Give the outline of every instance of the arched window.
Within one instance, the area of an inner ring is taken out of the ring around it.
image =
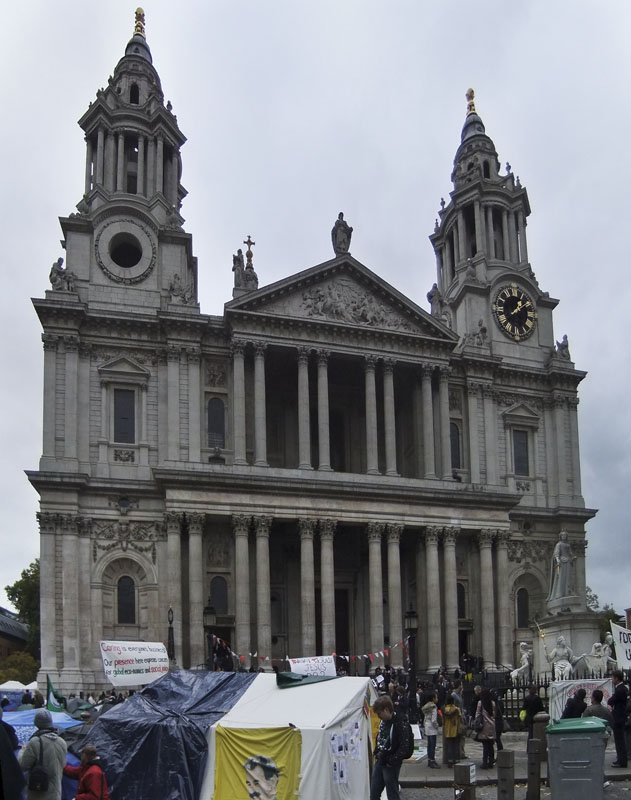
[[[210,593],[212,604],[217,614],[222,615],[226,615],[228,612],[228,589],[226,579],[220,576],[216,576],[211,580]]]
[[[213,447],[224,448],[225,444],[225,413],[224,404],[222,400],[218,398],[212,398],[208,404],[208,446]]]
[[[123,576],[118,580],[117,587],[117,612],[118,624],[136,624],[136,611],[135,584],[133,579],[128,576]]]
[[[489,162],[485,160],[483,163],[483,175],[486,179],[490,178],[490,171]]]
[[[529,596],[527,588],[520,588],[517,592],[516,598],[517,608],[517,627],[522,628],[527,628],[529,625]]]
[[[462,583],[457,583],[457,607],[458,619],[462,619],[466,618],[466,603],[465,588]]]
[[[453,469],[462,469],[461,447],[460,429],[457,423],[451,421],[450,426],[451,457],[451,465]]]
[[[139,104],[139,88],[137,84],[133,83],[130,88],[130,103],[135,105]]]

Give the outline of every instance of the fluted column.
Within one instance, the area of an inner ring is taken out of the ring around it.
[[[311,460],[310,421],[309,382],[309,363],[310,347],[298,347],[298,423],[299,445],[299,469],[312,469]]]
[[[64,339],[65,352],[65,387],[64,410],[65,414],[64,443],[64,457],[71,459],[77,459],[78,390],[78,357],[79,341],[77,337],[67,335]]]
[[[376,363],[376,358],[370,355],[365,357],[364,363],[365,383],[365,409],[366,431],[366,450],[367,474],[379,474],[378,465],[377,413],[375,371]]]
[[[168,606],[172,607],[174,620],[173,624],[175,651],[175,662],[182,667],[182,647],[183,639],[182,628],[183,624],[182,609],[181,553],[181,530],[182,514],[174,512],[165,512],[165,521],[167,532],[167,549],[168,561],[167,576]]]
[[[508,531],[498,530],[496,534],[497,560],[497,577],[498,595],[497,604],[499,651],[499,662],[506,668],[512,668],[512,641],[510,620],[509,595],[505,588],[509,586],[508,565],[508,547],[509,535]]]
[[[78,562],[78,575],[83,577],[78,581],[78,617],[79,669],[84,670],[92,669],[94,654],[98,652],[100,640],[95,637],[96,627],[91,612],[85,613],[84,609],[91,609],[91,582],[82,578],[90,574],[92,559],[92,547],[90,538],[91,520],[81,517],[79,523],[78,553],[76,555]]]
[[[392,476],[398,475],[397,470],[396,433],[395,405],[393,372],[394,370],[394,359],[384,359],[383,387],[384,393],[384,420],[385,440],[386,462],[386,474]]]
[[[425,478],[436,478],[435,461],[434,426],[432,388],[432,379],[433,366],[430,364],[421,364],[421,382],[423,417],[423,431]]]
[[[480,201],[476,199],[474,202],[474,214],[475,230],[476,250],[478,254],[486,252],[484,243],[485,239],[484,234],[484,216]]]
[[[482,387],[483,399],[484,423],[484,433],[486,460],[486,483],[492,485],[498,483],[497,472],[497,436],[494,403],[494,392],[492,386],[487,385]]]
[[[482,655],[485,669],[496,663],[495,650],[495,614],[492,552],[493,534],[492,530],[482,529],[479,536],[480,562],[480,579],[482,646]]]
[[[451,371],[449,367],[440,367],[439,372],[439,403],[441,458],[442,476],[444,480],[452,478],[451,452],[450,429],[449,398],[449,378]]]
[[[572,473],[571,475],[573,490],[572,494],[576,497],[581,497],[581,474],[580,459],[579,440],[578,417],[577,412],[579,401],[578,397],[572,397],[568,399],[568,410],[570,421],[570,430]]]
[[[40,512],[36,515],[39,526],[40,542],[40,620],[41,642],[41,673],[54,672],[58,669],[56,645],[58,638],[62,636],[62,632],[57,630],[57,621],[55,611],[56,577],[55,540],[56,514]]]
[[[266,399],[265,376],[265,356],[266,344],[262,342],[255,342],[254,347],[254,401],[255,407],[254,412],[255,432],[255,466],[267,466],[266,441]]]
[[[486,229],[488,244],[488,253],[490,259],[495,259],[496,255],[495,242],[493,224],[493,210],[491,206],[486,206]]]
[[[384,646],[383,597],[382,562],[381,547],[382,535],[386,526],[382,523],[370,522],[367,527],[369,554],[369,594],[370,616],[370,650],[374,655],[373,668],[378,666],[383,667],[384,663],[383,656],[377,654],[382,653]]]
[[[413,411],[413,425],[414,447],[415,460],[414,465],[415,468],[414,477],[418,478],[422,478],[425,473],[423,454],[423,421],[421,380],[418,375],[414,378],[412,403]]]
[[[91,400],[90,393],[79,391],[77,402],[77,451],[80,471],[89,472],[90,468],[90,408]],[[78,381],[78,387],[89,386],[90,382],[90,374],[92,346],[83,342],[79,344]]]
[[[319,350],[317,355],[318,361],[318,428],[319,450],[319,464],[318,469],[322,471],[331,471],[330,456],[330,437],[329,408],[328,367],[329,352],[325,350]]]
[[[517,215],[518,238],[520,262],[521,263],[528,261],[528,255],[526,235],[526,221],[522,210],[518,210]]]
[[[566,453],[565,440],[565,428],[566,398],[560,395],[554,395],[554,414],[558,480],[560,497],[568,494]],[[532,453],[529,452],[529,458],[532,459]]]
[[[104,128],[100,126],[97,133],[97,144],[96,167],[96,184],[102,186],[104,179],[104,156],[105,134]]]
[[[508,214],[509,235],[510,249],[510,261],[515,264],[518,263],[517,231],[516,228],[515,212],[511,211]]]
[[[238,590],[235,594],[235,620],[236,650],[239,655],[247,656],[252,650],[250,641],[251,629],[250,584],[249,551],[249,529],[252,517],[244,515],[236,515],[231,518],[235,544],[235,577]]]
[[[107,133],[105,140],[105,155],[104,176],[105,188],[110,192],[114,191],[116,184],[116,142],[114,133]]]
[[[315,603],[315,585],[314,552],[313,542],[316,523],[314,519],[303,518],[298,520],[301,546],[301,616],[302,650],[301,656],[316,656]]]
[[[138,135],[138,152],[137,175],[137,189],[136,194],[144,196],[145,194],[144,188],[145,178],[145,137],[142,135]]]
[[[205,515],[201,513],[187,513],[189,537],[189,609],[190,667],[195,668],[205,663],[205,648],[203,619],[204,597],[204,566],[202,548],[202,537]]]
[[[260,665],[267,671],[272,671],[271,614],[269,545],[272,517],[254,517],[254,521],[256,533],[256,575],[257,623],[257,651]]]
[[[55,443],[56,433],[55,428],[56,406],[56,374],[57,352],[59,337],[55,335],[44,333],[42,337],[44,353],[43,430],[43,437],[42,454],[44,458],[55,458]]]
[[[393,646],[403,640],[401,571],[400,556],[400,540],[403,530],[403,525],[388,523],[387,528],[388,580],[389,635],[390,651],[390,662],[392,667],[396,669],[403,667],[402,657],[404,648]]]
[[[87,136],[85,137],[86,145],[85,179],[84,186],[84,190],[85,194],[88,194],[92,187],[93,151],[93,147],[91,139]]]
[[[61,520],[62,556],[62,573],[63,635],[62,639],[63,647],[64,670],[78,670],[80,666],[79,661],[79,637],[78,620],[79,616],[78,599],[79,582],[78,567],[79,562],[78,555],[79,547],[78,528],[80,520],[76,515],[62,515]]]
[[[510,244],[509,235],[508,216],[508,212],[505,208],[502,211],[502,226],[503,248],[503,257],[505,261],[510,261]]]
[[[167,385],[168,407],[167,413],[168,421],[168,443],[167,447],[168,459],[173,460],[180,460],[180,347],[171,344],[168,348]]]
[[[425,574],[427,615],[428,671],[435,672],[442,664],[442,638],[438,548],[438,540],[441,528],[433,527],[428,527],[425,531],[426,576]]]
[[[189,410],[189,429],[188,433],[189,443],[189,461],[198,463],[201,459],[201,407],[200,368],[201,354],[199,349],[195,348],[191,348],[187,353],[188,367],[188,376],[189,394],[188,398]]]
[[[467,254],[465,236],[465,231],[466,229],[462,209],[459,209],[457,213],[458,241],[459,261],[465,261]]]
[[[164,189],[163,185],[164,177],[164,141],[162,135],[158,133],[156,147],[156,159],[155,182],[155,189],[156,193],[163,193]]]
[[[321,615],[322,619],[322,654],[327,655],[336,652],[335,621],[335,585],[334,562],[334,538],[337,521],[328,519],[319,521],[320,548]]]
[[[125,145],[125,137],[123,132],[119,132],[117,136],[117,156],[116,179],[116,191],[121,192],[125,190],[124,181],[124,167]]]
[[[147,153],[147,190],[146,195],[148,199],[152,198],[155,193],[156,189],[156,142],[154,137],[150,137],[148,140]]]
[[[171,159],[171,178],[170,195],[169,199],[173,207],[178,208],[178,194],[179,172],[179,151],[174,147]]]
[[[456,539],[460,529],[453,527],[448,527],[443,530],[444,578],[445,640],[445,661],[447,668],[450,672],[459,666],[458,625],[457,592],[456,545]]]
[[[233,360],[233,425],[234,465],[243,465],[247,464],[246,453],[246,421],[245,398],[245,372],[244,355],[245,345],[243,341],[233,340],[231,344],[231,352]]]
[[[467,383],[468,421],[469,454],[470,468],[470,479],[471,483],[480,483],[480,464],[479,441],[478,416],[478,400],[480,392],[480,386],[476,383]]]

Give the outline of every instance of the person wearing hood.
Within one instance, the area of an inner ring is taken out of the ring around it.
[[[443,730],[445,746],[445,758],[448,768],[452,766],[460,759],[460,749],[459,736],[460,724],[462,720],[462,712],[454,702],[453,694],[449,694],[446,699],[446,703],[442,711],[443,721]]]
[[[21,800],[24,783],[24,778],[14,752],[14,747],[5,728],[0,725],[0,797],[4,800]]]
[[[39,709],[34,715],[34,724],[37,729],[26,745],[19,753],[18,758],[21,769],[27,772],[39,763],[41,754],[42,764],[48,775],[48,788],[44,791],[36,791],[26,788],[26,800],[61,800],[61,782],[63,769],[66,762],[67,745],[65,741],[58,735],[53,727],[52,717],[49,711],[45,709]]]
[[[110,795],[105,777],[95,745],[87,744],[82,749],[80,754],[81,758],[80,765],[76,766],[65,765],[63,772],[65,776],[78,781],[77,791],[74,800],[110,800]]]
[[[437,699],[437,694],[433,693],[427,700],[422,709],[424,716],[425,732],[427,739],[427,747],[428,767],[435,769],[440,768],[435,759],[437,737],[439,730]]]

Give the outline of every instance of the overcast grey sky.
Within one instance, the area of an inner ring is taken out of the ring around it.
[[[198,259],[201,311],[220,315],[232,289],[232,255],[249,233],[256,242],[255,263],[261,286],[331,258],[330,229],[340,209],[354,228],[352,254],[426,310],[426,294],[435,279],[435,262],[429,238],[440,201],[452,188],[450,177],[466,109],[465,90],[475,88],[477,109],[503,163],[509,161],[529,193],[528,250],[540,287],[561,301],[554,315],[556,339],[567,333],[575,367],[589,372],[580,389],[583,492],[587,506],[601,509],[588,528],[587,582],[601,598],[620,611],[631,605],[628,497],[630,470],[630,360],[625,326],[631,306],[628,202],[629,172],[631,3],[626,0],[427,2],[423,0],[153,0],[145,3],[147,38],[166,95],[188,140],[183,150],[183,183],[189,192],[182,209]],[[22,470],[37,468],[41,447],[42,331],[29,299],[45,294],[51,262],[62,254],[57,216],[71,213],[82,196],[85,152],[82,133],[76,122],[113,71],[133,31],[135,5],[119,0],[32,0],[28,4],[4,3],[0,36],[2,192],[5,277],[0,298],[2,397],[0,604],[6,604],[3,590],[38,553],[37,498]]]

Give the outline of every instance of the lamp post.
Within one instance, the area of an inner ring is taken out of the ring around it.
[[[410,723],[414,723],[418,722],[417,696],[416,693],[416,634],[418,627],[418,622],[416,613],[411,605],[404,618],[405,627],[408,637],[408,683],[409,705],[409,719]]]
[[[175,649],[174,638],[173,623],[174,615],[173,610],[171,606],[169,606],[167,617],[168,617],[168,629],[167,652],[170,663],[173,665],[175,661]]]
[[[214,660],[214,635],[212,631],[216,623],[216,613],[214,607],[211,603],[211,598],[209,597],[208,605],[204,608],[203,615],[203,622],[208,641],[208,648],[207,669],[210,671],[214,671],[215,667]]]

